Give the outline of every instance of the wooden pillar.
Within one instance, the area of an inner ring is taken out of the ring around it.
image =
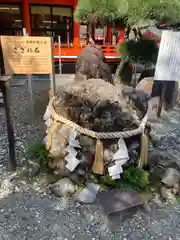
[[[73,40],[74,47],[80,47],[80,24],[75,22],[75,19],[74,21],[74,42]],[[74,0],[74,12],[75,12],[77,4],[78,4],[78,0]]]
[[[97,24],[93,23],[91,24],[92,30],[92,38],[95,42],[95,37],[96,25]]]
[[[111,28],[108,24],[107,26],[106,39],[106,43],[108,44],[112,44],[112,33]]]
[[[123,27],[119,28],[119,32],[117,40],[118,40],[118,43],[123,43],[125,38],[125,29],[126,28]]]
[[[30,19],[29,4],[28,0],[23,0],[23,13],[24,23],[24,27],[25,27],[27,32],[30,37],[31,34],[31,28]]]

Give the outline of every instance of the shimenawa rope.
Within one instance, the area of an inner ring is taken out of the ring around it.
[[[97,139],[95,156],[95,160],[92,168],[94,173],[99,174],[103,174],[104,170],[103,149],[103,143],[99,140],[107,139],[128,138],[136,135],[141,134],[141,152],[139,162],[139,167],[142,167],[147,164],[148,144],[148,138],[146,134],[144,132],[145,126],[147,122],[148,116],[148,111],[142,120],[138,128],[137,129],[121,132],[97,132],[84,128],[73,122],[69,120],[61,115],[57,114],[53,106],[53,102],[55,98],[54,96],[50,101],[48,106],[50,113],[51,111],[51,116],[53,120],[53,123],[51,127],[50,126],[50,131],[48,135],[49,136],[47,140],[47,145],[48,151],[51,147],[52,134],[57,126],[57,122],[59,122],[63,123],[72,128],[81,134],[83,134],[93,138]]]
[[[130,137],[143,133],[144,131],[145,126],[147,122],[148,116],[148,111],[142,120],[138,128],[133,130],[130,130],[122,132],[97,132],[84,128],[73,122],[64,117],[63,116],[56,113],[53,106],[53,102],[55,98],[54,96],[50,101],[49,104],[49,108],[52,114],[52,117],[55,121],[63,123],[70,127],[74,129],[81,134],[83,134],[96,139],[111,139],[122,138],[126,138]]]

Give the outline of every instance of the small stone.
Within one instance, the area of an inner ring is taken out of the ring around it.
[[[25,164],[26,160],[27,162],[26,158],[23,158],[20,160],[21,164]]]
[[[81,177],[75,172],[74,172],[69,175],[70,181],[71,179],[73,183],[74,182],[76,184],[80,184],[82,181]]]
[[[37,162],[29,161],[28,161],[22,169],[20,174],[26,177],[30,177],[31,178],[35,176],[36,176],[36,175],[39,171],[40,170],[40,166]]]
[[[162,186],[160,190],[160,194],[161,198],[165,201],[169,199],[172,199],[173,198],[172,189],[167,188],[163,186]]]
[[[6,179],[2,182],[1,187],[1,189],[8,190],[6,189],[12,188],[13,184],[7,179]]]
[[[16,141],[16,147],[22,147],[23,143],[20,141]]]
[[[16,186],[15,185],[14,191],[16,192],[20,192],[20,189]]]
[[[69,196],[76,192],[76,187],[74,183],[68,178],[63,178],[61,179],[57,182],[53,184],[51,190],[52,188],[52,192],[57,196],[60,197]]]
[[[150,212],[151,214],[152,210],[148,202],[149,201],[144,200],[143,207],[144,211],[149,214]]]
[[[176,183],[173,187],[172,192],[174,195],[178,195],[179,193],[179,183]]]
[[[98,183],[98,180],[95,174],[91,173],[90,175],[89,173],[89,181],[96,183]]]
[[[180,175],[178,171],[177,170],[172,168],[168,168],[168,170],[167,168],[162,178],[161,182],[168,186],[168,187],[172,187],[177,183],[178,183],[180,179]]]
[[[13,173],[13,174],[9,176],[9,181],[13,181],[17,176],[17,172]]]
[[[130,233],[127,237],[126,239],[129,240],[138,240],[138,238],[135,233]],[[124,239],[125,239],[125,238],[124,237]]]
[[[85,176],[86,175],[86,171],[83,169],[79,168],[78,170],[77,168],[77,174],[81,176]]]
[[[98,184],[90,183],[87,186],[87,187],[80,191],[75,194],[74,198],[75,200],[80,202],[83,203],[91,203],[95,201],[96,197],[97,194],[100,188],[100,186]]]
[[[4,197],[10,194],[14,191],[14,187],[16,187],[7,179],[5,179],[2,183],[0,189],[0,197]]]

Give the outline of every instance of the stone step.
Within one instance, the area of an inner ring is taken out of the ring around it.
[[[97,195],[97,199],[98,203],[101,207],[104,213],[109,216],[110,215],[119,213],[124,215],[125,214],[128,212],[130,212],[134,209],[143,205],[143,202],[139,194],[136,192],[128,190],[116,189],[114,189],[107,192],[102,192]]]

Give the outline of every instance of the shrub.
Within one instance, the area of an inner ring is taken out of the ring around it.
[[[104,185],[110,188],[119,188],[128,189],[132,189],[136,191],[142,191],[146,190],[149,184],[149,176],[148,172],[147,172],[142,169],[134,167],[129,167],[129,168],[125,170],[121,177],[121,179],[117,180],[112,180],[108,174],[105,175],[100,178],[100,184]]]
[[[28,151],[30,156],[31,157],[35,159],[41,166],[46,166],[48,162],[50,159],[50,157],[48,151],[46,149],[44,144],[40,141],[36,141],[35,143],[29,145]]]
[[[134,188],[136,188],[136,190],[142,190],[146,189],[149,183],[149,176],[148,172],[147,172],[142,169],[134,167],[129,167],[126,171],[125,169],[123,176],[122,174],[122,179],[123,181],[128,183]]]

